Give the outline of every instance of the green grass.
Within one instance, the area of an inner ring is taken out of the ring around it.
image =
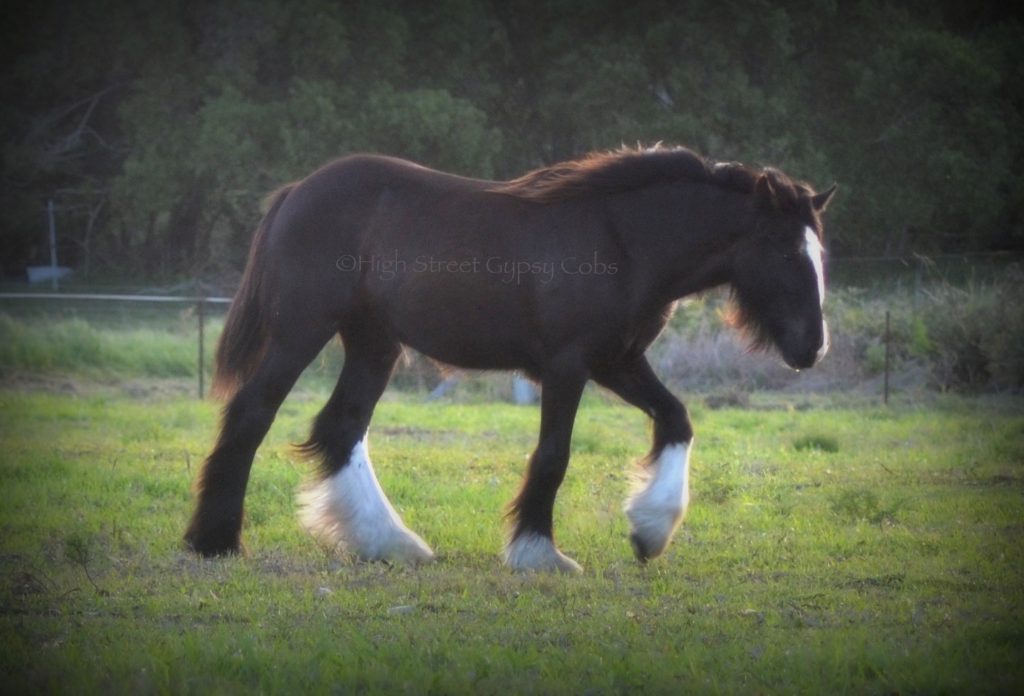
[[[25,377],[30,379],[42,377],[114,381],[135,379],[196,378],[198,367],[198,329],[194,310],[190,307],[158,316],[119,314],[114,318],[41,314],[13,315],[0,310],[0,378]],[[343,359],[338,342],[330,342],[305,372],[304,384],[322,386],[335,380]],[[208,379],[213,373],[215,347],[223,326],[223,317],[214,314],[205,324],[204,343],[204,371]]]
[[[79,374],[93,376],[109,375],[163,377],[182,377],[195,375],[197,368],[197,339],[194,327],[169,330],[163,327],[123,328],[116,330],[99,327],[79,318],[46,321],[40,319],[26,320],[0,314],[0,374],[12,372]]]
[[[750,411],[692,409],[697,430],[690,515],[666,556],[641,567],[631,557],[621,503],[628,487],[628,463],[647,449],[647,424],[641,414],[588,393],[577,423],[572,464],[558,504],[556,522],[561,547],[586,567],[582,577],[512,575],[500,563],[503,506],[514,494],[539,423],[536,409],[487,404],[427,405],[389,394],[378,409],[370,439],[380,479],[406,520],[440,554],[436,565],[419,569],[348,563],[316,545],[295,522],[294,494],[310,469],[291,456],[288,442],[301,441],[321,399],[300,395],[290,398],[257,458],[249,490],[245,557],[203,561],[181,551],[178,541],[190,508],[189,486],[214,434],[218,406],[186,399],[134,400],[95,389],[78,396],[0,391],[0,487],[0,680],[4,692],[149,693],[1007,693],[1024,681],[1024,422],[1018,404],[998,409],[979,401],[943,400],[933,407]]]

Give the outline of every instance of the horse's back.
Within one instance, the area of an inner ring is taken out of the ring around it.
[[[493,186],[495,182],[459,176],[426,167],[407,160],[381,155],[357,154],[344,157],[327,164],[306,178],[301,185],[312,195],[344,196],[357,195],[403,194],[410,197],[425,196],[454,195],[481,191]]]
[[[450,175],[395,158],[356,154],[330,163],[303,180],[290,192],[275,221],[272,241],[277,261],[275,286],[292,313],[322,312],[344,332],[372,322],[374,329],[441,361],[474,368],[531,368],[540,364],[550,344],[562,345],[590,332],[622,301],[620,266],[614,241],[604,234],[602,208],[596,201],[531,202],[490,190],[495,183]],[[591,272],[598,261],[602,272]]]
[[[487,188],[491,183],[443,173],[401,159],[375,155],[352,155],[328,163],[294,185],[279,208],[267,234],[267,293],[288,312],[306,313],[323,310],[335,321],[360,304],[367,304],[367,293],[388,294],[410,278],[395,279],[384,264],[399,255],[410,260],[406,270],[415,271],[412,261],[439,251],[443,240],[455,233],[473,237],[480,226],[466,222],[465,202]]]

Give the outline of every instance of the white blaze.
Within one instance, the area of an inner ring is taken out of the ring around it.
[[[811,227],[805,227],[805,241],[804,252],[811,262],[816,275],[818,290],[819,303],[823,305],[825,292],[825,287],[823,261],[823,247],[817,235]]]
[[[812,264],[816,275],[817,281],[819,304],[823,306],[825,291],[823,260],[823,247],[817,235],[811,227],[805,227],[805,252]],[[827,322],[822,318],[822,344],[817,353],[817,360],[821,360],[830,348],[830,340]]]

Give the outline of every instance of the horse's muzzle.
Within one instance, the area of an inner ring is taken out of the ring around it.
[[[795,370],[807,369],[815,366],[825,355],[829,351],[830,341],[827,323],[823,319],[821,327],[820,334],[816,331],[806,333],[817,334],[809,336],[805,334],[800,339],[787,342],[787,347],[780,346],[783,359],[788,366]]]

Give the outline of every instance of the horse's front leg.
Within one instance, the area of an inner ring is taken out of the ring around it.
[[[664,552],[685,515],[689,500],[689,456],[694,434],[685,408],[656,377],[645,357],[640,357],[595,375],[595,380],[650,416],[655,421],[652,449],[644,461],[639,483],[625,503],[625,511],[631,525],[630,540],[637,559],[643,562]]]
[[[574,362],[555,369],[547,370],[542,380],[541,413],[541,425],[538,445],[532,455],[527,474],[520,492],[509,508],[514,527],[505,550],[505,561],[515,571],[556,571],[570,573],[580,572],[581,568],[576,562],[559,551],[553,540],[553,509],[558,489],[563,480],[569,460],[572,430],[581,395],[587,379],[586,371]]]

